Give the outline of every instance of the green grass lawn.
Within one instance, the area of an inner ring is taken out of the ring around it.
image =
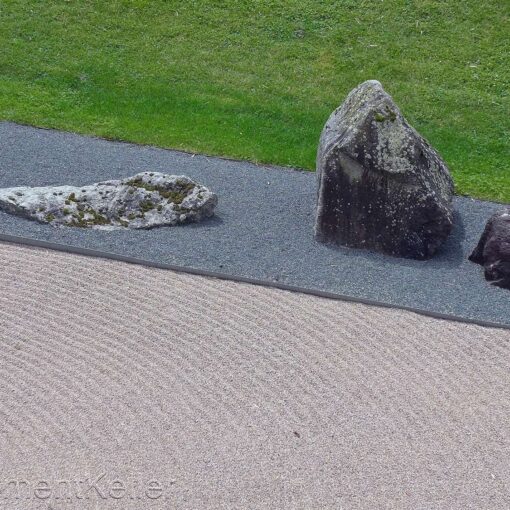
[[[0,115],[2,119],[125,140],[270,163],[313,169],[318,138],[328,115],[354,86],[367,79],[378,79],[393,96],[410,122],[438,149],[453,171],[458,193],[510,203],[510,2],[506,0],[354,0],[329,1],[293,0],[188,0],[184,1],[52,0],[1,0],[0,5]]]

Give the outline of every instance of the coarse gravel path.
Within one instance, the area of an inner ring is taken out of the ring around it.
[[[313,173],[227,160],[150,147],[114,142],[62,132],[40,129],[4,122],[0,124],[0,187],[28,185],[35,186],[65,184],[82,185],[107,179],[124,177],[148,170],[188,175],[209,187],[220,196],[215,218],[199,224],[142,231],[125,230],[110,232],[69,228],[55,228],[0,212],[0,238],[11,235],[129,257],[152,263],[199,271],[219,273],[228,278],[245,278],[258,282],[292,287],[311,292],[323,292],[350,299],[379,303],[485,323],[492,323],[510,327],[510,291],[491,286],[484,280],[482,268],[468,261],[467,257],[477,242],[488,217],[501,206],[497,204],[456,197],[456,228],[440,253],[430,261],[417,261],[394,258],[366,251],[329,247],[316,242],[313,237],[315,194],[315,177]]]

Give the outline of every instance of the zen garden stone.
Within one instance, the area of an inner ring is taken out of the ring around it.
[[[130,228],[143,229],[166,225],[170,226],[190,222],[196,222],[213,215],[218,197],[208,189],[185,176],[177,176],[154,172],[145,172],[120,180],[111,180],[80,187],[63,186],[0,188],[0,209],[8,212],[53,225],[102,229]]]
[[[315,230],[316,238],[321,241],[351,247],[371,249],[395,256],[419,259],[430,258],[450,234],[453,222],[452,198],[454,189],[453,182],[446,165],[435,150],[409,125],[392,99],[383,89],[378,81],[372,80],[362,84],[352,91],[341,106],[332,113],[323,130],[320,140],[317,161],[318,195]]]
[[[485,270],[485,278],[494,285],[505,288],[510,289],[510,208],[506,208],[498,212],[491,217],[488,222],[477,246],[469,257],[471,261],[484,266]]]

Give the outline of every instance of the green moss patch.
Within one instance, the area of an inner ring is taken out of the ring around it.
[[[179,205],[189,194],[193,190],[195,186],[194,184],[186,181],[178,180],[172,185],[167,187],[155,185],[144,181],[142,177],[138,177],[127,182],[128,185],[137,188],[143,189],[149,192],[156,192],[160,194],[162,198],[166,199],[169,201]]]

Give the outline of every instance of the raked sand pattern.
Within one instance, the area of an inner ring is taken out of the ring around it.
[[[317,509],[330,508],[494,509],[510,507],[510,331],[434,319],[402,311],[331,300],[301,294],[10,244],[0,244],[0,509],[90,509],[233,508]],[[8,482],[18,481],[18,499]]]

